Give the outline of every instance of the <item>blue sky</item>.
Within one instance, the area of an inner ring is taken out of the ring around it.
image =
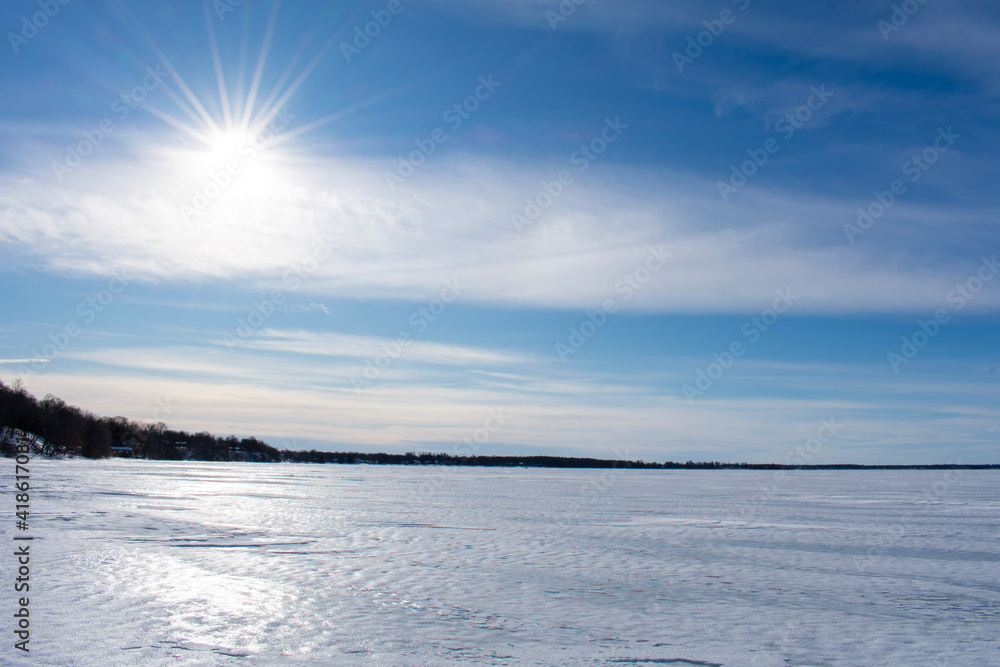
[[[997,226],[1000,10],[990,1],[716,2],[473,0],[336,3],[313,2],[10,0],[1,6],[0,123],[0,376],[93,410],[187,429],[260,436],[279,447],[384,451],[523,452],[615,458],[890,463],[996,462],[1000,398],[1000,230]]]

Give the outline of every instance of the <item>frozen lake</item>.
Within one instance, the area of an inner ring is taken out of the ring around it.
[[[32,461],[31,658],[16,656],[11,638],[13,548],[12,460],[4,459],[3,480],[9,518],[3,522],[5,640],[0,663],[39,665],[561,665],[1000,665],[1000,473],[993,471],[789,471],[785,480],[761,471],[624,471],[115,461]]]

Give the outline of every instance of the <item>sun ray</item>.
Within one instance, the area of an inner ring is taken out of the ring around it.
[[[372,105],[390,98],[425,81],[427,79],[419,79],[397,87],[391,90],[371,97],[341,110],[315,120],[289,131],[284,132],[274,140],[274,145],[278,145],[341,118],[357,112],[361,108]]]
[[[246,76],[249,63],[248,44],[251,39],[248,19],[244,16],[240,40],[239,65],[235,80],[225,72],[217,29],[212,22],[207,3],[202,4],[205,11],[206,28],[219,98],[217,106],[212,99],[213,114],[187,84],[177,69],[127,7],[122,8],[126,19],[152,50],[169,73],[172,81],[164,82],[163,89],[166,95],[191,122],[147,103],[140,105],[153,115],[198,143],[197,154],[179,155],[185,173],[192,164],[206,165],[230,156],[247,140],[258,135],[299,91],[349,27],[346,22],[331,37],[327,32],[325,41],[303,66],[303,62],[320,29],[319,25],[313,25],[290,57],[265,98],[262,93],[265,71],[275,38],[280,0],[274,0],[250,80]],[[364,100],[282,133],[273,139],[274,145],[283,144],[356,112],[361,108],[379,103],[419,84],[421,79],[372,96]]]
[[[273,118],[301,86],[333,45],[336,38],[331,38],[322,48],[295,80],[273,104],[268,110],[261,122],[260,127],[262,127]]]
[[[155,107],[148,97],[142,101],[131,98],[131,103],[137,105],[175,128],[180,130],[189,136],[199,141],[205,142],[208,135]],[[97,78],[98,83],[114,94],[127,97],[130,92],[101,78]],[[185,109],[194,121],[199,119],[191,110],[187,108],[174,92],[172,99],[180,106]],[[164,84],[163,89],[169,97],[172,92]]]
[[[342,34],[348,30],[349,23],[345,22],[342,28],[330,36],[316,55],[294,81],[284,91],[280,92],[294,65],[298,61],[315,32],[315,28],[309,36],[304,40],[302,45],[293,58],[266,101],[260,106],[267,111],[261,112],[250,125],[253,131],[263,129],[297,91],[320,62],[333,45],[342,39]],[[358,6],[352,14],[352,19],[361,13],[362,7]],[[330,115],[339,117],[336,113]]]
[[[274,1],[266,30],[248,95],[243,110],[240,126],[245,127],[249,126],[262,76],[276,24],[277,14],[280,0]]]
[[[145,100],[140,101],[130,97],[130,103],[135,104],[159,118],[173,127],[200,141],[204,141],[207,136],[204,132],[197,129],[153,106],[151,99],[148,95]],[[189,116],[197,125],[201,125],[203,120],[174,93],[164,81],[159,84],[165,94],[173,100],[177,106]],[[124,90],[118,85],[98,77],[97,82],[106,89],[119,96],[127,96],[130,91]],[[144,58],[127,46],[122,46],[134,62],[145,62]],[[129,17],[124,16],[123,6],[112,3],[111,7],[123,20],[130,21]]]
[[[191,127],[154,107],[148,104],[142,104],[143,108],[153,115],[186,134],[201,143],[206,144],[211,141],[209,134]]]
[[[274,100],[278,97],[285,88],[285,84],[292,74],[298,62],[308,45],[308,37],[292,57],[277,81],[268,97],[262,102],[260,106],[262,110],[253,116],[248,125],[251,128],[257,128],[262,127],[268,123],[273,116],[263,110],[271,108]],[[265,119],[262,123],[261,119]]]
[[[218,125],[183,79],[171,62],[128,7],[123,5],[123,9],[130,21],[138,32],[157,56],[173,78],[173,83],[180,89],[201,118],[208,130],[220,131]]]
[[[204,122],[207,128],[212,130],[219,131],[218,125],[180,75],[162,52],[158,54],[166,69],[171,73],[174,83],[183,93],[199,116]],[[169,87],[165,87],[165,90],[169,91]]]
[[[167,85],[165,83],[162,87],[166,95],[183,111],[187,114],[189,118],[199,125],[204,126],[203,118],[193,109],[185,103],[183,99]]]
[[[228,131],[233,128],[233,120],[228,93],[226,86],[219,50],[214,27],[208,4],[206,0],[203,4],[206,25],[213,62],[225,127]]]
[[[234,108],[234,114],[239,117],[242,127],[242,120],[245,110],[245,101],[244,90],[246,71],[246,63],[248,44],[248,20],[249,12],[242,12],[242,27],[240,43],[239,64],[236,80],[236,90],[234,104],[238,108]]]

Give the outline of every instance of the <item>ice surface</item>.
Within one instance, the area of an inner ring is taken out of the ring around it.
[[[27,658],[15,651],[8,619],[0,662],[27,665],[401,665],[1000,665],[1000,493],[1000,473],[993,471],[760,471],[572,470],[69,460],[32,462],[32,652]],[[13,461],[6,460],[3,481],[10,518],[1,523],[5,583],[13,580]],[[12,619],[13,594],[4,582],[3,614]]]

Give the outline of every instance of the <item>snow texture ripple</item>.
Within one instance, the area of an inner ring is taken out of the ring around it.
[[[190,665],[561,665],[1000,665],[1000,473],[993,471],[789,471],[786,478],[764,471],[576,470],[69,460],[32,460],[31,653],[27,657],[12,648],[13,591],[2,596],[7,637],[0,651],[2,664],[71,667]],[[13,495],[6,492],[10,519],[2,523],[5,579],[13,581]],[[12,489],[14,462],[7,459],[3,488]]]

